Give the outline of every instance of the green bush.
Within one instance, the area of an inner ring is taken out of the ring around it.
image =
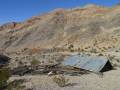
[[[10,70],[9,68],[3,68],[1,69],[0,70],[0,90],[4,87],[7,86],[7,81],[11,75]]]
[[[35,66],[40,64],[40,61],[39,61],[35,59],[34,58],[31,62],[31,65]]]

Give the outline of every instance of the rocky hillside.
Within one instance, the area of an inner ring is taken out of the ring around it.
[[[23,49],[26,48],[63,48],[67,49],[71,45],[72,45],[74,49],[80,49],[92,47],[97,47],[98,49],[103,48],[120,47],[120,6],[115,6],[111,8],[104,7],[93,5],[87,5],[87,6],[80,8],[75,8],[66,10],[64,9],[58,9],[43,15],[39,16],[32,17],[31,19],[27,20],[24,22],[19,23],[15,22],[5,24],[0,27],[0,48],[4,50],[10,51]]]

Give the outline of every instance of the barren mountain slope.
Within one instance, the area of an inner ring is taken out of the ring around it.
[[[92,46],[97,43],[97,46],[101,47],[106,45],[107,47],[111,46],[115,46],[119,45],[119,41],[120,41],[119,37],[120,33],[120,6],[116,6],[111,8],[102,7],[93,5],[88,5],[88,6],[81,8],[77,8],[66,10],[62,9],[58,9],[54,11],[40,16],[36,16],[24,22],[19,23],[15,22],[6,24],[1,26],[0,29],[0,47],[1,49],[12,50],[16,50],[26,48],[33,48],[37,47],[42,48],[50,48],[57,47],[66,48],[70,45],[72,44],[75,49],[83,47],[81,48]]]

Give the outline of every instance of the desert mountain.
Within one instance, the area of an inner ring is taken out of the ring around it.
[[[13,90],[29,90],[120,90],[120,31],[120,5],[112,7],[105,7],[94,5],[87,5],[87,6],[70,9],[57,9],[48,13],[39,16],[35,16],[23,22],[15,22],[7,23],[1,26],[0,27],[0,63],[0,81],[0,88],[4,86],[4,89],[6,86],[9,90],[13,88]],[[8,81],[7,81],[9,74],[13,74]],[[6,61],[6,56],[11,57]],[[9,66],[5,67],[5,62],[8,66],[9,61]],[[6,70],[10,67],[11,70]],[[103,71],[109,71],[104,73]]]
[[[120,41],[119,37],[120,33],[120,6],[115,6],[111,8],[98,6],[94,5],[88,5],[86,6],[81,8],[66,9],[68,10],[62,9],[58,9],[48,13],[38,16],[33,17],[30,19],[20,23],[14,22],[8,23],[1,26],[0,27],[0,47],[1,49],[12,50],[17,50],[25,48],[51,48],[56,47],[63,48],[67,48],[72,44],[76,49],[79,48],[85,48],[93,46],[100,47],[106,46],[106,48],[111,47],[119,46]]]

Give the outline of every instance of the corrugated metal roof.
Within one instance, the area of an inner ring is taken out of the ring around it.
[[[66,66],[67,65],[79,68],[91,71],[96,72],[100,72],[107,62],[109,60],[105,57],[101,56],[87,56],[83,55],[85,56],[77,55],[73,55],[75,56],[70,56],[65,58],[62,64]]]

